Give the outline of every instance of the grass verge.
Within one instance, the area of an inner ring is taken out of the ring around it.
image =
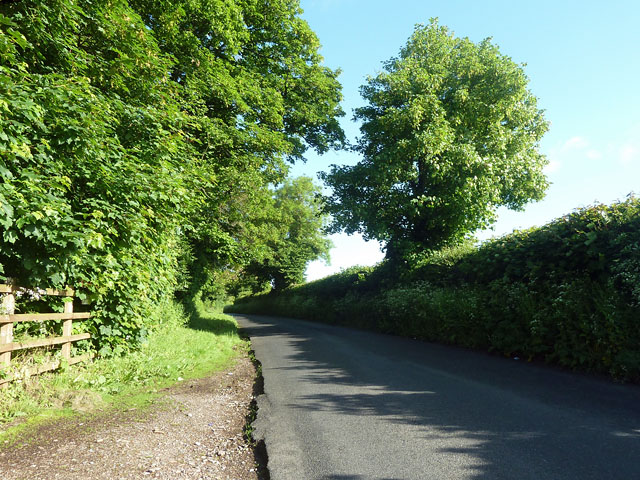
[[[158,326],[150,335],[147,343],[139,350],[120,357],[98,359],[90,363],[77,365],[58,372],[45,374],[12,384],[0,392],[0,444],[11,444],[20,435],[34,426],[44,422],[81,412],[148,406],[158,395],[158,390],[184,380],[201,377],[228,367],[240,353],[246,351],[246,342],[239,337],[235,320],[227,315],[209,312],[201,307],[193,311],[188,319],[181,307],[173,302],[156,307],[157,311],[151,313],[159,319]]]

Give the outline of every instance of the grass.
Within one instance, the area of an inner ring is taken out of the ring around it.
[[[102,411],[106,409],[141,408],[150,404],[158,395],[158,390],[184,380],[202,377],[230,366],[241,352],[247,351],[247,343],[238,336],[236,320],[226,315],[207,311],[202,307],[194,310],[188,318],[176,303],[161,305],[153,314],[162,320],[157,329],[150,335],[149,340],[141,349],[122,357],[98,359],[90,363],[77,365],[58,372],[45,374],[20,382],[15,382],[0,392],[0,444],[12,443],[17,436],[37,425],[50,420],[72,415],[78,412]]]

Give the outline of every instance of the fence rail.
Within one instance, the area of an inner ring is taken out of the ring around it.
[[[0,371],[7,369],[11,366],[12,351],[58,345],[62,345],[61,350],[62,360],[57,360],[25,369],[22,373],[11,373],[0,379],[0,389],[10,382],[24,376],[36,375],[59,368],[63,360],[70,365],[85,361],[93,357],[93,353],[71,357],[71,346],[73,342],[92,338],[89,333],[72,334],[74,320],[83,320],[91,317],[91,312],[73,312],[73,301],[64,302],[64,313],[39,313],[15,314],[16,293],[29,291],[29,289],[12,285],[0,284],[0,294],[3,294],[2,303],[2,314],[0,314]],[[14,342],[13,333],[13,324],[21,322],[38,322],[59,321],[63,321],[63,331],[62,336],[28,340],[23,342]],[[75,297],[75,290],[71,288],[65,289],[35,289],[39,295],[52,296]]]

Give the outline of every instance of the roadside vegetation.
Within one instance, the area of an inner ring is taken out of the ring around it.
[[[331,245],[322,230],[327,217],[320,212],[319,187],[308,178],[289,178],[288,169],[310,149],[321,153],[344,146],[344,135],[339,125],[341,92],[337,71],[322,66],[318,39],[303,19],[296,0],[171,0],[27,0],[0,4],[0,282],[22,287],[14,313],[62,312],[65,298],[40,298],[40,289],[74,287],[80,310],[93,313],[80,327],[91,339],[74,344],[72,353],[96,353],[94,362],[64,367],[58,373],[16,380],[0,391],[0,439],[8,439],[31,424],[76,411],[146,405],[161,387],[226,368],[247,349],[232,319],[217,312],[232,290],[263,291],[268,284],[280,289],[302,281],[308,261],[327,257]],[[59,349],[44,348],[13,352],[9,369],[0,364],[0,378],[61,355]],[[62,335],[62,322],[15,323],[13,342]]]
[[[0,3],[0,280],[29,288],[73,286],[94,314],[86,323],[94,349],[102,356],[123,354],[144,344],[157,319],[150,312],[177,297],[192,302],[216,302],[233,282],[286,285],[301,280],[307,262],[327,255],[329,244],[318,228],[323,224],[314,197],[318,188],[308,179],[288,179],[288,165],[303,159],[308,148],[321,153],[343,145],[344,136],[337,119],[343,114],[337,72],[322,66],[318,40],[301,16],[297,0],[207,0],[151,1],[143,0],[30,0]],[[297,221],[318,217],[304,230]]]
[[[528,88],[528,80],[523,67],[501,52],[489,38],[477,43],[457,36],[433,18],[428,25],[418,25],[398,55],[385,62],[383,71],[368,79],[360,90],[366,105],[355,110],[355,118],[361,122],[360,137],[353,148],[362,158],[357,164],[350,166],[335,166],[321,175],[333,193],[326,198],[326,210],[332,217],[331,231],[359,232],[367,239],[376,239],[384,244],[387,258],[396,261],[410,261],[412,254],[459,244],[480,228],[488,227],[496,221],[495,210],[501,206],[520,211],[528,202],[543,199],[548,184],[543,170],[548,161],[539,151],[539,142],[549,126],[542,111],[537,106],[537,99]]]
[[[1,391],[0,414],[0,443],[13,438],[26,427],[76,412],[89,412],[128,408],[144,409],[157,396],[160,389],[184,380],[199,378],[229,367],[239,355],[247,354],[248,344],[238,336],[236,324],[232,317],[207,311],[202,307],[187,316],[183,308],[175,303],[160,304],[153,310],[151,319],[155,326],[147,342],[125,356],[102,358],[88,364],[79,364],[56,373],[45,374],[9,384],[6,390]]]
[[[375,267],[353,267],[339,274],[283,291],[238,299],[227,311],[281,315],[360,328],[489,351],[526,360],[538,360],[579,370],[604,373],[622,380],[640,382],[640,200],[631,198],[624,202],[608,206],[600,205],[576,211],[542,227],[521,231],[485,242],[478,247],[469,243],[414,257],[410,262],[399,264],[387,260]]]

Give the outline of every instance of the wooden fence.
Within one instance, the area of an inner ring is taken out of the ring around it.
[[[11,366],[12,351],[42,347],[61,345],[61,357],[70,365],[85,361],[93,357],[91,353],[79,356],[71,357],[71,346],[72,342],[89,339],[90,333],[72,334],[73,321],[90,318],[91,312],[73,313],[73,302],[69,301],[64,303],[64,313],[37,313],[15,314],[15,305],[16,293],[23,292],[28,292],[28,289],[6,284],[0,284],[0,294],[3,294],[2,303],[2,312],[0,312],[0,370],[7,369]],[[62,336],[28,340],[23,342],[13,342],[13,324],[20,322],[37,322],[58,321],[63,321],[63,331]],[[22,377],[26,377],[57,369],[61,364],[61,360],[56,360],[26,369],[19,373],[9,374],[0,380],[0,388],[4,387],[7,383]],[[49,289],[36,291],[39,295],[74,297],[76,293],[72,288],[62,290]]]

